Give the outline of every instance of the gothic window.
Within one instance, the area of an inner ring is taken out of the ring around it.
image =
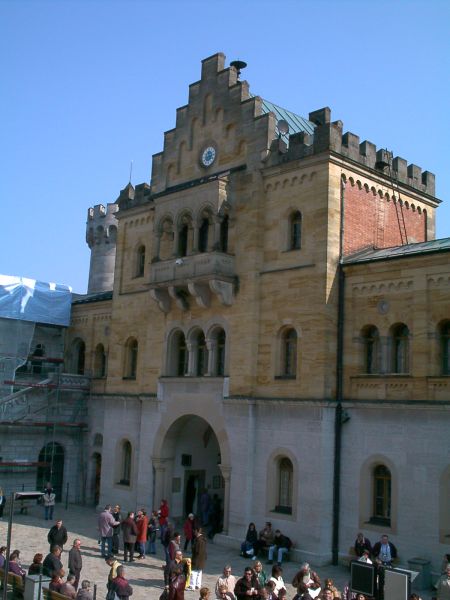
[[[404,374],[409,372],[409,331],[407,326],[403,324],[397,324],[391,328],[391,372],[395,374]]]
[[[446,321],[440,325],[439,330],[440,354],[440,370],[442,375],[450,375],[450,321]]]
[[[121,462],[121,467],[119,484],[129,486],[131,481],[132,450],[132,447],[130,442],[126,440],[122,443]]]
[[[83,375],[85,370],[85,342],[81,339],[75,339],[72,345],[72,358],[71,360],[73,372],[80,375]]]
[[[362,334],[364,349],[364,372],[368,374],[375,374],[380,372],[379,363],[380,342],[378,329],[374,326],[369,325],[363,329]]]
[[[225,331],[221,330],[217,335],[216,342],[217,344],[216,349],[215,372],[216,376],[224,376],[225,370],[225,348],[226,340]]]
[[[176,376],[183,376],[187,375],[188,367],[188,352],[185,337],[182,332],[178,332],[175,339],[175,346],[176,368]]]
[[[290,229],[289,250],[296,250],[301,248],[302,221],[302,215],[300,211],[295,211],[290,217]]]
[[[106,353],[103,344],[98,344],[95,349],[94,366],[94,376],[98,378],[102,378],[106,376]]]
[[[278,473],[278,488],[277,503],[274,511],[292,515],[293,478],[293,465],[290,459],[286,457],[282,457],[278,461],[277,469]]]
[[[127,342],[125,348],[125,361],[124,378],[129,379],[136,379],[137,370],[138,350],[138,341],[134,338],[130,338]]]
[[[229,219],[228,215],[225,215],[222,220],[220,226],[220,251],[226,253],[228,250],[228,235],[229,223]]]
[[[144,245],[142,245],[138,248],[137,252],[136,261],[136,277],[140,277],[144,276],[145,268],[145,256],[146,250]]]
[[[292,327],[283,331],[281,338],[281,362],[280,377],[295,378],[297,369],[297,333]]]
[[[199,332],[196,338],[196,376],[203,376],[207,373],[208,365],[208,351],[206,345],[206,341],[203,332]]]
[[[208,243],[209,225],[209,221],[207,218],[203,218],[200,225],[199,230],[199,252],[203,253],[208,251]]]
[[[373,470],[373,506],[371,522],[389,526],[391,522],[391,471],[384,465],[377,465]]]
[[[184,224],[181,228],[179,232],[178,255],[182,257],[186,256],[187,254],[188,240],[188,225]]]

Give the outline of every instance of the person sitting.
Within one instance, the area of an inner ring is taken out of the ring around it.
[[[68,574],[66,580],[61,586],[59,590],[60,594],[72,599],[73,600],[76,598],[77,594],[75,587],[75,583],[76,577],[72,574]]]
[[[34,555],[33,561],[29,568],[28,573],[28,575],[38,575],[42,572],[43,566],[42,562],[43,560],[43,554],[39,553],[38,553]]]
[[[252,521],[248,527],[245,539],[241,546],[241,556],[246,557],[252,556],[254,561],[256,557],[255,552],[255,548],[257,545],[258,540],[258,536],[255,525]]]
[[[361,557],[364,550],[368,550],[370,555],[372,551],[372,546],[370,540],[364,536],[362,532],[359,532],[355,540],[354,545],[354,549],[357,557]]]
[[[274,532],[272,528],[272,524],[270,522],[266,522],[264,527],[259,533],[259,537],[257,541],[254,546],[254,556],[258,556],[259,553],[264,550],[269,548],[273,544],[274,536]]]
[[[1,546],[0,549],[0,568],[2,568],[4,567],[5,559],[5,555],[7,548],[6,546]]]
[[[22,568],[18,561],[19,557],[19,552],[15,551],[10,554],[9,563],[9,572],[19,576],[24,577],[26,573],[24,569],[22,569]]]
[[[231,572],[232,570],[230,565],[226,565],[223,570],[223,574],[218,578],[215,587],[216,598],[220,598],[222,597],[219,593],[219,588],[225,586],[227,592],[231,594],[234,599],[234,591],[236,583],[236,578]]]
[[[326,578],[324,581],[324,591],[328,589],[332,592],[332,598],[331,600],[339,599],[341,596],[340,592],[334,584],[333,580],[330,578]]]
[[[61,587],[63,583],[63,578],[65,573],[64,569],[61,568],[61,569],[54,573],[50,582],[49,587],[50,590],[54,591],[59,593]]]
[[[282,576],[283,572],[282,566],[277,565],[272,566],[272,572],[271,577],[269,580],[275,583],[274,593],[279,597],[281,590],[286,590],[285,584]]]
[[[297,572],[292,581],[292,584],[297,590],[298,595],[301,596],[307,592],[314,598],[320,594],[321,590],[321,582],[317,573],[311,570],[309,564],[305,562],[300,566],[300,570]]]
[[[51,551],[44,560],[43,565],[43,574],[50,577],[59,572],[63,565],[60,559],[62,549],[57,545],[54,546],[52,546]]]
[[[281,534],[280,530],[276,529],[273,544],[269,547],[268,558],[268,564],[272,564],[273,560],[274,553],[277,552],[277,559],[278,565],[282,565],[282,559],[284,554],[288,552],[291,545],[289,538]]]
[[[91,584],[89,580],[83,580],[81,583],[81,587],[78,591],[77,595],[76,600],[93,600],[93,594],[91,590],[90,591]]]
[[[358,557],[358,562],[363,562],[368,564],[372,564],[372,560],[370,558],[370,553],[368,549],[364,549],[362,554],[359,559]]]
[[[267,600],[278,600],[278,598],[275,592],[275,588],[276,584],[273,580],[268,580],[266,585],[263,589],[267,590]]]

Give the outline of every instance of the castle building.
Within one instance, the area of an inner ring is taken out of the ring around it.
[[[342,121],[332,121],[329,107],[311,112],[306,119],[250,93],[248,84],[220,53],[203,60],[200,80],[190,85],[188,104],[177,109],[175,128],[165,132],[163,151],[153,156],[151,184],[127,185],[114,203],[88,209],[87,234],[91,255],[88,295],[74,300],[65,360],[71,372],[92,376],[87,439],[86,496],[93,503],[119,502],[124,508],[155,507],[167,497],[173,518],[199,511],[199,496],[204,488],[222,501],[224,530],[217,540],[231,546],[240,543],[251,520],[260,528],[267,519],[292,539],[297,555],[318,565],[345,557],[359,529],[374,541],[386,532],[398,547],[402,563],[417,555],[429,560],[437,571],[450,543],[450,239],[435,240],[435,212],[439,204],[433,174],[343,130]]]

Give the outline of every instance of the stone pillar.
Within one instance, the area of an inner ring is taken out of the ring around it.
[[[390,366],[390,336],[380,336],[380,374],[388,373],[391,371]]]
[[[225,483],[224,492],[224,508],[223,529],[222,533],[225,535],[228,535],[229,525],[229,519],[230,497],[231,468],[230,466],[219,465]]]
[[[188,350],[188,376],[195,376],[197,368],[197,353],[198,345],[197,341],[186,341],[186,345]]]
[[[159,506],[160,500],[166,497],[165,490],[166,468],[166,463],[165,459],[152,458],[153,466],[155,470],[154,486],[153,495],[153,506]]]
[[[220,248],[221,225],[221,221],[218,216],[214,216],[214,237],[213,241],[212,248],[208,248],[214,250],[219,250]]]
[[[198,253],[199,235],[199,228],[198,223],[195,223],[193,229],[193,242],[192,253],[194,254]]]
[[[173,245],[172,256],[177,257],[179,254],[178,248],[179,244],[179,230],[180,229],[176,228],[174,230],[174,236]]]
[[[160,256],[160,248],[162,232],[155,232],[154,235],[155,242],[154,243],[153,256],[153,260],[159,260]]]
[[[217,349],[217,340],[209,338],[206,341],[206,345],[208,352],[208,366],[206,376],[216,376],[215,370],[215,366]]]

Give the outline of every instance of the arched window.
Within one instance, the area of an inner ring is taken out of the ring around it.
[[[302,215],[300,211],[295,211],[290,217],[290,229],[289,250],[297,250],[301,248],[302,220]]]
[[[442,375],[450,375],[450,321],[446,321],[440,325],[439,330],[440,356],[440,370]]]
[[[134,338],[130,338],[127,342],[125,348],[125,361],[124,378],[129,379],[136,379],[137,370],[138,350],[138,341]]]
[[[288,457],[283,457],[278,460],[277,470],[278,472],[278,491],[277,504],[274,511],[292,515],[293,478],[293,466],[291,461]]]
[[[187,254],[188,240],[188,225],[184,224],[181,228],[179,232],[178,247],[178,255],[182,257],[186,256]]]
[[[369,325],[362,330],[362,335],[364,346],[364,372],[368,374],[375,374],[380,372],[379,358],[380,346],[380,342],[378,329],[374,326]]]
[[[409,331],[407,326],[403,324],[398,324],[391,328],[391,372],[397,374],[409,373]]]
[[[280,373],[281,377],[292,378],[296,378],[297,364],[297,334],[294,328],[289,328],[282,333],[281,340],[281,368]]]
[[[199,230],[199,243],[198,241],[199,252],[203,253],[208,251],[208,242],[209,226],[210,226],[208,218],[203,218],[200,225]]]
[[[71,360],[73,372],[80,375],[83,375],[85,371],[85,349],[86,351],[85,342],[81,339],[76,339],[72,344],[72,356]]]
[[[226,338],[225,331],[221,330],[217,335],[216,342],[217,346],[216,346],[215,369],[215,374],[220,377],[225,375],[225,356]]]
[[[229,223],[229,219],[228,215],[225,215],[222,220],[220,226],[220,250],[225,253],[228,251],[228,235]]]
[[[136,256],[136,277],[140,277],[144,276],[145,268],[145,259],[146,249],[144,245],[142,245],[138,248]]]
[[[208,367],[208,352],[205,337],[203,332],[199,332],[196,337],[196,368],[195,372],[196,376],[202,376],[206,375]]]
[[[131,481],[132,452],[132,447],[130,441],[125,441],[122,443],[121,462],[121,466],[119,484],[129,486]]]
[[[178,376],[183,376],[187,375],[188,369],[188,352],[185,337],[182,332],[178,332],[174,341],[175,345],[176,373],[174,373]]]
[[[390,526],[391,520],[391,487],[392,483],[390,470],[384,465],[376,465],[373,470],[373,508],[371,522],[383,525]]]
[[[102,378],[106,376],[106,353],[103,344],[98,344],[95,349],[94,366],[94,376],[98,378]]]

